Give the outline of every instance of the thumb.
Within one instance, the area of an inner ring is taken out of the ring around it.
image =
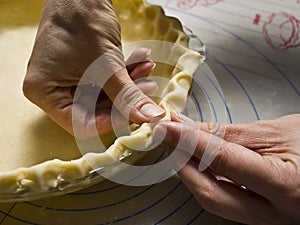
[[[106,93],[112,101],[114,106],[121,112],[123,116],[133,122],[137,123],[150,122],[150,120],[163,117],[165,114],[165,110],[160,107],[152,100],[141,91],[134,83],[128,74],[126,69],[124,68],[113,75],[106,83],[103,88]]]

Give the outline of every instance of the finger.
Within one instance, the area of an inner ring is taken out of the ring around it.
[[[198,171],[198,166],[195,162],[191,161],[177,173],[188,189],[192,192],[198,202],[206,211],[237,222],[248,224],[255,224],[255,221],[264,221],[271,215],[271,207],[267,200],[256,194],[240,187],[232,183],[221,180],[219,180],[207,171],[203,172]],[[257,218],[259,217],[265,217],[263,218]]]
[[[102,135],[107,133],[114,129],[117,129],[122,128],[129,125],[128,121],[119,111],[115,110],[114,110],[112,114],[111,110],[103,110],[102,106],[98,111],[96,107],[96,123],[98,134]],[[155,81],[143,79],[140,79],[135,81],[138,88],[146,95],[151,95],[158,87],[157,83]],[[110,106],[109,109],[111,109],[112,105],[112,101],[109,101]]]
[[[135,84],[141,89],[144,94],[149,96],[151,94],[156,90],[157,90],[158,86],[156,82],[154,81],[143,79],[141,78],[147,77],[155,65],[153,62],[149,61],[148,62],[144,62],[139,64],[137,64],[130,76],[134,81]],[[101,90],[98,97],[97,103],[101,104],[101,105],[105,104],[105,106],[106,106],[108,102],[111,106],[111,101],[103,90]],[[106,108],[108,107],[103,107]]]
[[[165,110],[160,107],[152,100],[141,91],[133,82],[125,69],[119,71],[111,77],[108,81],[104,86],[105,91],[116,107],[123,115],[124,117],[133,122],[138,123],[150,122],[152,119],[161,118],[165,115]]]
[[[112,131],[129,125],[127,120],[117,111],[115,110],[113,115],[111,109],[106,109],[96,110],[94,115],[89,114],[85,109],[78,105],[74,105],[73,113],[76,109],[78,111],[74,114],[73,120],[73,124],[72,122],[73,128],[70,133],[74,135],[78,140],[86,140],[100,135],[104,135]]]
[[[73,112],[76,111],[73,118],[74,122],[74,126],[76,130],[76,137],[82,140],[90,138],[95,136],[102,135],[110,132],[114,129],[118,129],[129,125],[128,121],[118,110],[111,111],[112,103],[109,98],[105,99],[98,98],[94,114],[95,117],[87,112],[84,107],[74,104],[74,110],[72,111],[71,107],[69,110]],[[137,86],[144,94],[149,95],[154,92],[157,88],[157,83],[154,81],[143,79],[136,80]],[[71,123],[71,116],[69,119],[61,122],[63,127],[68,130],[69,133],[73,134]],[[70,123],[67,127],[67,121],[70,121]]]
[[[148,96],[150,95],[158,89],[158,85],[155,81],[151,80],[143,79],[137,79],[139,80],[135,80],[135,83],[140,90],[141,88],[141,90],[144,94]]]
[[[112,131],[113,130],[122,128],[129,125],[128,121],[119,111],[115,110],[113,112],[111,111],[112,103],[108,98],[107,100],[100,103],[98,108],[96,108],[95,117],[95,122],[98,134],[103,135]],[[144,94],[149,95],[153,93],[157,88],[157,83],[154,81],[144,79],[140,79],[135,81],[137,86]],[[89,126],[92,126],[92,121],[90,121]]]
[[[204,131],[229,141],[229,140],[225,139],[227,138],[228,130],[228,126],[227,124],[223,124],[216,122],[206,122],[208,123],[203,122],[195,121],[188,117],[182,114],[174,112],[172,112],[171,115],[171,120],[175,122],[179,122],[182,123],[190,125],[188,126],[192,126],[196,129],[200,130],[200,129]]]
[[[172,113],[172,120],[174,121],[181,122],[192,125],[196,128],[207,132],[217,136],[229,142],[232,142],[253,150],[260,149],[264,149],[271,148],[275,142],[274,137],[278,136],[277,132],[277,128],[268,121],[259,121],[247,124],[224,124],[212,122],[206,123],[193,121],[189,118],[183,115]]]
[[[158,88],[158,84],[154,81],[153,80],[141,79],[137,79],[139,80],[135,80],[134,82],[137,86],[144,94],[148,96],[155,92]],[[98,100],[97,98],[96,110],[105,109],[109,109],[112,107],[112,103],[110,99],[108,98],[104,92],[101,92],[99,95]]]
[[[203,170],[209,167],[215,174],[221,175],[233,181],[238,184],[245,186],[251,190],[264,196],[270,196],[272,193],[268,190],[274,190],[274,184],[282,183],[284,178],[280,176],[280,164],[268,157],[264,157],[259,154],[244,147],[233,143],[227,142],[220,138],[203,131],[196,129],[192,126],[184,124],[172,122],[160,122],[154,129],[153,133],[155,137],[159,137],[163,134],[166,134],[164,138],[164,143],[171,145],[179,143],[175,146],[177,150],[184,151],[190,154],[192,153],[201,160],[199,169]]]
[[[96,128],[98,135],[104,135],[111,132],[112,131],[116,131],[121,128],[128,126],[129,126],[128,120],[118,111],[114,109],[112,114],[112,110],[102,110],[95,113],[95,121],[91,120],[89,121],[88,125],[92,126],[96,126]]]
[[[136,50],[135,50],[129,57],[126,61],[127,70],[128,70],[130,74],[134,68],[135,68],[138,63],[146,61],[148,56],[151,54],[151,49],[145,48],[140,48]]]
[[[130,77],[134,80],[149,76],[150,72],[155,68],[156,64],[152,61],[148,61],[150,60],[142,62],[141,63],[137,63],[133,69],[130,74]]]

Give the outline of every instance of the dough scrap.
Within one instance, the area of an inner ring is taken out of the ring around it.
[[[152,143],[152,125],[146,123],[140,126],[134,125],[136,129],[129,134],[118,138],[114,141],[108,136],[102,137],[110,146],[104,153],[90,152],[83,156],[79,150],[74,139],[50,120],[43,112],[23,97],[21,88],[27,62],[32,48],[36,30],[37,15],[41,8],[40,1],[33,1],[35,12],[23,15],[24,10],[20,10],[22,19],[14,18],[15,23],[9,24],[12,21],[6,18],[10,14],[0,15],[0,23],[9,25],[0,30],[0,74],[2,95],[0,97],[0,101],[2,105],[0,114],[2,125],[0,133],[0,148],[1,152],[0,165],[0,201],[32,199],[39,197],[57,195],[70,191],[74,191],[86,185],[85,179],[94,168],[112,164],[122,157],[126,157],[129,162],[135,162],[145,155],[145,152],[132,150],[146,148]],[[168,82],[159,82],[159,89],[156,94],[160,97],[155,99],[167,112],[165,119],[169,119],[171,111],[182,111],[185,106],[188,94],[192,81],[192,75],[201,63],[201,54],[188,49],[188,37],[183,31],[181,23],[177,19],[166,16],[160,7],[149,5],[142,0],[125,1],[121,0],[113,0],[113,4],[118,14],[122,30],[122,39],[124,44],[144,40],[157,40],[175,43],[182,47],[174,48],[172,52],[152,51],[151,58],[156,59],[160,57],[168,59],[175,67],[158,61],[157,66],[153,72],[152,79],[166,78]],[[21,1],[8,0],[0,2],[7,9],[15,7],[25,7]],[[128,56],[132,50],[146,42],[138,42],[129,49],[124,49],[124,54]],[[27,19],[28,23],[23,24]]]

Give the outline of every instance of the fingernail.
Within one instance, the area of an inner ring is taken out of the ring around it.
[[[148,56],[151,54],[152,50],[148,48],[146,48],[147,53],[147,57]]]
[[[156,68],[157,64],[153,62],[152,70]]]
[[[156,63],[152,60],[148,60],[146,63],[148,67],[148,64],[150,66],[151,64],[151,69],[154,69],[156,67]]]
[[[145,116],[150,118],[159,117],[165,113],[165,110],[158,106],[153,104],[148,103],[148,104],[143,105],[140,110],[141,113]]]

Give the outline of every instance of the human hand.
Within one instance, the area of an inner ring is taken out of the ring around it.
[[[26,97],[46,112],[51,118],[68,132],[73,134],[72,113],[76,108],[78,116],[76,126],[78,138],[84,139],[95,135],[92,128],[95,124],[99,134],[107,133],[112,129],[110,108],[112,102],[122,115],[132,122],[139,123],[148,122],[153,118],[163,116],[164,110],[157,106],[147,95],[156,85],[152,82],[139,82],[139,86],[135,85],[132,79],[136,80],[149,74],[154,64],[146,58],[149,53],[149,49],[140,49],[131,56],[126,70],[121,50],[120,29],[117,17],[110,0],[81,0],[77,1],[69,0],[46,0],[40,22],[38,31],[23,86],[23,91]],[[96,59],[104,55],[105,68],[84,82],[87,93],[93,92],[95,87],[103,88],[105,94],[101,93],[97,102],[95,117],[90,116],[93,112],[74,102],[74,93],[86,70]],[[121,101],[118,94],[122,91]],[[145,95],[140,89],[144,89]]]
[[[167,131],[164,141],[170,148],[178,150],[184,158],[191,148],[196,147],[193,155],[188,163],[182,167],[178,173],[183,182],[194,195],[201,206],[208,211],[231,220],[247,224],[264,225],[270,225],[299,224],[300,216],[300,115],[291,115],[268,121],[258,121],[250,124],[234,125],[223,125],[216,123],[196,123],[188,118],[174,114],[172,118],[173,122],[161,122],[154,130],[154,135],[158,137]],[[210,157],[203,157],[204,154],[212,156],[214,160],[204,161]],[[182,143],[179,147],[175,144],[180,138]]]

